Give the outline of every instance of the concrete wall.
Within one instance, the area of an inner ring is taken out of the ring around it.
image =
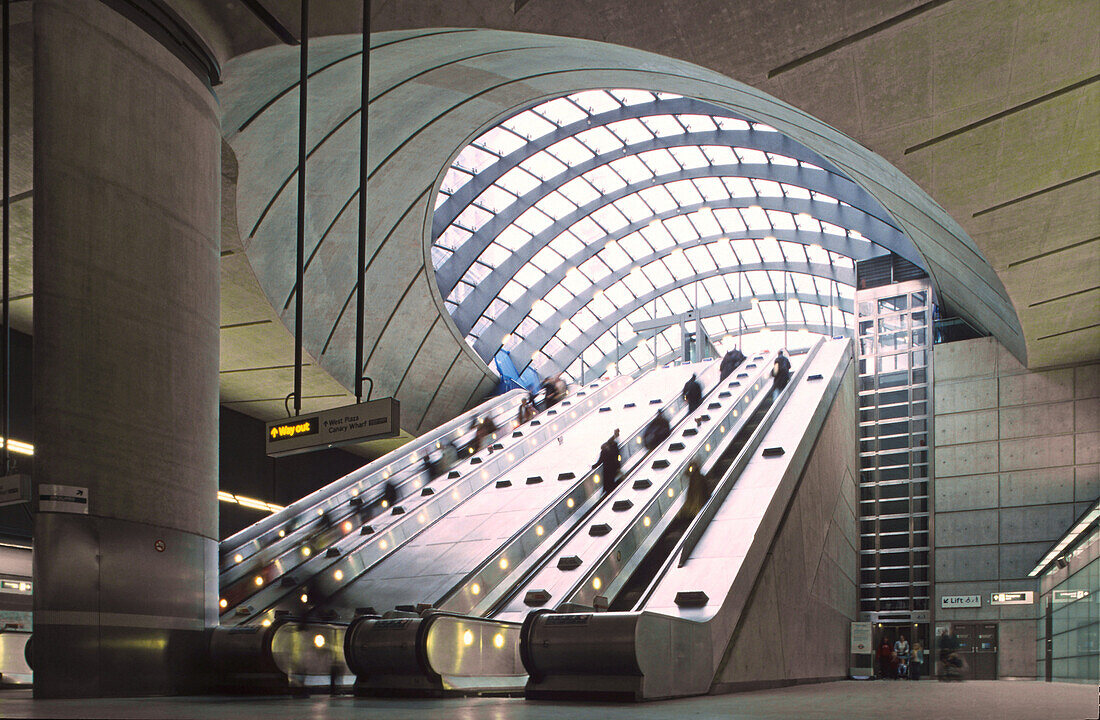
[[[857,617],[858,553],[856,467],[854,362],[840,387],[767,557],[711,692],[724,692],[841,678],[847,676],[850,623]]]
[[[1100,363],[1030,372],[992,337],[935,346],[934,387],[935,472],[933,514],[935,556],[933,610],[936,622],[985,620],[999,622],[999,677],[1036,677],[1035,622],[1038,605],[989,606],[990,592],[1037,589],[1035,581],[1026,576],[1045,552],[1100,493]],[[940,610],[940,596],[982,594],[982,608]]]

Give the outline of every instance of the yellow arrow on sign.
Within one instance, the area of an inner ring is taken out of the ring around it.
[[[271,436],[273,440],[276,438],[278,434],[278,429],[273,427],[270,432],[271,432]]]

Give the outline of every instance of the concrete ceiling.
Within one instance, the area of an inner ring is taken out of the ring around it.
[[[928,2],[826,0],[740,3],[609,0],[596,4],[579,0],[532,0],[514,15],[509,0],[374,0],[373,30],[450,26],[497,28],[600,40],[683,59],[756,87],[816,116],[888,160],[924,189],[966,232],[996,272],[1019,319],[1029,368],[1098,359],[1100,352],[1100,78],[1100,6],[1093,1],[935,0]],[[278,417],[289,385],[292,340],[270,298],[261,290],[239,234],[237,208],[230,202],[224,211],[222,370],[223,402],[257,417]],[[31,76],[29,2],[14,5],[13,217],[14,223],[13,325],[30,331]],[[278,24],[297,34],[299,0],[259,0],[270,13],[267,25],[241,1],[168,0],[201,35],[227,70],[235,56],[281,43]],[[358,2],[314,3],[311,37],[352,33],[360,30],[361,6]],[[351,396],[312,359],[306,374],[306,407],[340,405]],[[239,158],[227,151],[224,173],[226,189],[238,182]],[[288,60],[297,56],[293,47],[281,46]]]

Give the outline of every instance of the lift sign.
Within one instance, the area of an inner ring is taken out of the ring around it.
[[[309,418],[294,418],[293,420],[271,425],[268,430],[269,442],[275,442],[292,438],[317,434],[319,425],[317,416]]]

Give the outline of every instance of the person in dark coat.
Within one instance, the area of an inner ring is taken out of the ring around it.
[[[736,369],[747,358],[737,347],[724,354],[720,367],[720,378],[724,379],[732,374]]]
[[[783,350],[780,350],[771,370],[771,374],[773,377],[773,399],[777,399],[779,395],[789,382],[790,378],[791,364]]]
[[[611,492],[618,483],[621,466],[621,451],[618,441],[620,429],[616,429],[613,434],[606,442],[602,444],[599,458],[592,469],[599,467],[605,495]]]
[[[702,388],[694,373],[685,384],[681,394],[683,398],[687,403],[689,413],[694,411],[702,402]]]
[[[657,448],[662,442],[671,435],[670,421],[662,408],[647,426],[643,432],[643,443],[647,450],[651,452]]]

